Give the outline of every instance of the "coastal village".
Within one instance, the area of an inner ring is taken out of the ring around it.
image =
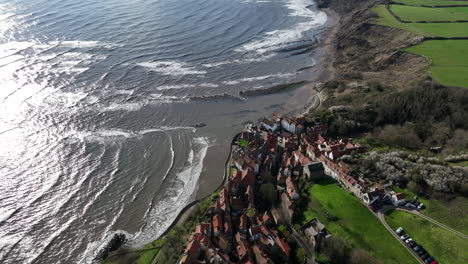
[[[198,224],[189,239],[184,253],[179,262],[183,264],[196,263],[292,263],[291,247],[280,234],[278,226],[290,226],[305,183],[327,177],[332,177],[344,188],[360,199],[374,212],[382,201],[397,206],[405,202],[405,195],[386,190],[389,185],[369,182],[358,175],[344,162],[339,159],[345,155],[357,155],[366,151],[364,147],[348,138],[331,139],[327,137],[327,126],[318,123],[308,124],[304,118],[285,118],[274,112],[271,117],[260,120],[258,124],[249,124],[234,138],[230,161],[226,169],[228,178],[219,193],[219,198],[214,201],[204,221]],[[301,228],[301,237],[305,237],[312,250],[318,240],[330,235],[319,219],[315,218]],[[265,194],[273,199],[265,205]],[[272,189],[264,188],[265,183],[271,183]]]

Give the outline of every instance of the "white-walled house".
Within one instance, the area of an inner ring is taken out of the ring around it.
[[[401,193],[395,193],[397,194],[393,194],[391,197],[392,204],[395,206],[398,206],[405,203],[406,202],[405,199],[405,194]]]

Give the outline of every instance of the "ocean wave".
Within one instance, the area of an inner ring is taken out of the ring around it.
[[[165,193],[161,195],[161,199],[158,199],[153,205],[153,207],[146,217],[147,224],[145,225],[144,229],[137,233],[133,242],[134,245],[143,245],[153,240],[164,232],[172,223],[176,217],[187,204],[192,200],[192,196],[197,188],[197,184],[203,168],[203,162],[206,156],[207,151],[210,145],[209,139],[205,137],[195,137],[191,143],[191,148],[184,166],[177,174],[173,182],[173,186],[164,190]]]
[[[96,260],[97,255],[106,247],[116,234],[123,234],[129,240],[133,239],[133,235],[129,233],[124,230],[119,230],[111,231],[107,230],[107,231],[103,233],[103,237],[99,240],[88,243],[85,251],[81,256],[80,261],[79,259],[78,263],[84,263],[88,264],[93,263],[98,263]]]
[[[66,40],[64,41],[51,41],[50,44],[53,45],[59,45],[63,47],[76,48],[106,48],[111,49],[119,45],[111,43],[96,41],[92,41],[74,40]]]
[[[325,13],[321,11],[314,11],[306,7],[312,4],[309,0],[290,0],[285,5],[291,11],[289,15],[295,17],[306,18],[306,21],[298,23],[289,29],[285,29],[275,30],[265,33],[264,38],[247,43],[236,49],[236,51],[243,52],[248,52],[252,51],[258,54],[263,54],[269,52],[273,52],[283,46],[288,45],[288,43],[294,42],[304,38],[304,33],[309,30],[324,24],[327,20],[327,17]]]
[[[71,131],[67,133],[64,137],[64,139],[69,140],[77,140],[81,142],[86,141],[97,141],[101,142],[117,140],[121,139],[125,139],[138,138],[144,135],[149,133],[170,131],[173,130],[190,130],[195,133],[196,128],[192,127],[178,126],[180,127],[160,126],[158,127],[145,129],[140,131],[135,131],[120,129],[112,129],[92,131]]]
[[[277,74],[272,74],[260,76],[252,77],[248,77],[235,80],[227,81],[223,81],[222,83],[226,85],[234,85],[239,84],[245,82],[251,82],[264,80],[269,79],[281,79],[289,77],[296,75],[296,73],[275,73]]]
[[[218,84],[210,83],[203,83],[199,84],[187,84],[173,85],[169,85],[159,86],[158,85],[157,90],[165,90],[178,89],[197,88],[215,88],[219,86]]]
[[[176,61],[158,61],[154,62],[147,62],[137,63],[137,65],[148,69],[151,71],[157,72],[166,75],[171,75],[175,76],[182,75],[204,75],[208,72],[202,70],[198,70],[193,66],[187,63]]]
[[[276,56],[276,53],[271,53],[269,54],[261,55],[257,55],[253,57],[244,58],[240,59],[236,59],[228,61],[223,61],[215,63],[207,63],[201,65],[207,68],[213,68],[220,67],[225,65],[240,64],[248,64],[252,63],[263,62],[268,60]]]

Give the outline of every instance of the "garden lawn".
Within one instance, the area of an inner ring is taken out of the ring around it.
[[[468,2],[466,1],[450,1],[424,0],[393,0],[393,2],[399,3],[412,6],[451,6],[455,5],[462,6],[460,5],[468,6]]]
[[[446,264],[453,264],[468,263],[468,240],[458,236],[453,233],[438,226],[416,215],[407,212],[399,211],[391,211],[386,214],[386,219],[388,223],[394,230],[402,226],[408,235],[409,235],[439,262]]]
[[[384,227],[379,221],[364,205],[360,200],[341,188],[335,183],[327,179],[319,184],[309,185],[307,186],[303,195],[307,195],[310,200],[308,206],[299,217],[299,221],[305,223],[316,217],[326,225],[326,227],[331,233],[348,241],[354,248],[362,248],[368,251],[374,257],[386,263],[417,263],[415,259],[409,253]],[[337,217],[334,220],[331,216]]]
[[[150,264],[154,258],[158,253],[160,249],[163,245],[165,241],[165,239],[158,239],[146,245],[144,249],[150,249],[142,252],[140,256],[136,261],[136,264]]]
[[[402,20],[405,21],[449,21],[464,20],[468,20],[468,7],[457,7],[437,8],[417,7],[411,6],[395,5],[391,5],[390,10]]]
[[[458,196],[448,201],[442,201],[434,199],[427,199],[419,196],[418,201],[425,205],[425,209],[421,211],[424,214],[445,225],[465,234],[468,234],[468,213],[466,209],[468,206],[468,198],[460,196]],[[411,199],[416,195],[410,191],[406,189],[401,189],[394,186],[393,189],[396,193],[400,192],[405,193],[408,199]]]
[[[247,147],[249,143],[249,141],[244,139],[240,139],[242,140],[239,140],[239,145],[243,147]]]
[[[428,40],[418,45],[410,47],[404,50],[424,56],[432,60],[432,64],[429,71],[434,79],[444,85],[464,87],[468,87],[468,40]]]

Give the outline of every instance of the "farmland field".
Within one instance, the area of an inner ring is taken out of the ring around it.
[[[459,7],[437,8],[420,7],[397,5],[391,5],[390,10],[402,20],[405,21],[447,21],[468,20],[468,7]]]
[[[418,45],[407,48],[406,51],[425,56],[433,61],[429,71],[434,79],[443,84],[453,86],[468,87],[468,40],[428,40]]]
[[[463,5],[468,6],[468,1],[444,1],[438,0],[440,1],[434,0],[394,0],[394,2],[403,4],[407,5],[418,6],[442,6],[459,5]]]
[[[385,217],[390,226],[395,230],[399,227],[403,227],[407,234],[409,235],[431,255],[438,261],[447,264],[451,264],[468,263],[468,240],[458,236],[416,215],[407,212],[399,211],[391,211]]]
[[[456,23],[458,22],[450,23],[402,23],[396,20],[383,5],[379,5],[372,10],[378,14],[377,24],[387,26],[398,28],[412,32],[418,35],[426,36],[441,37],[468,37],[468,23]]]
[[[316,217],[322,222],[331,233],[348,241],[355,247],[368,250],[371,255],[385,263],[416,263],[416,261],[407,251],[384,227],[378,220],[364,205],[360,200],[338,186],[334,181],[327,179],[318,184],[310,185],[306,188],[304,194],[310,201],[299,217],[299,222],[304,223]]]
[[[452,37],[468,37],[468,23],[409,23],[411,24],[406,24],[409,29],[414,29],[409,31],[419,32],[423,35],[428,36]]]

